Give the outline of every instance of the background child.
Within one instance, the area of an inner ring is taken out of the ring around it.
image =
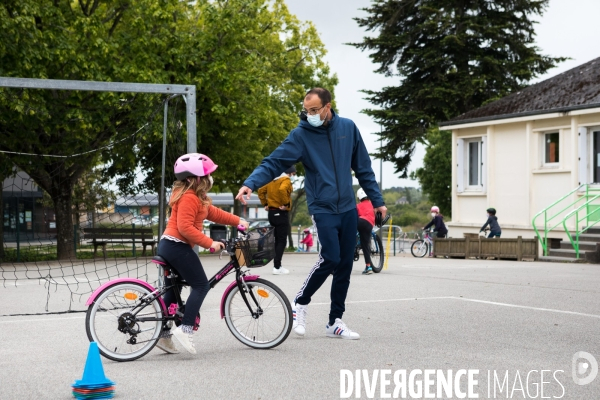
[[[303,232],[305,236],[300,242],[300,243],[305,244],[305,251],[308,253],[313,245],[313,237],[311,231],[310,233],[310,229],[306,228]]]
[[[430,211],[431,211],[431,216],[432,218],[431,222],[426,225],[422,230],[426,230],[433,226],[434,226],[434,232],[436,233],[436,237],[441,238],[445,238],[448,232],[448,231],[443,221],[443,216],[440,212],[439,208],[437,206],[433,206]]]
[[[433,206],[430,211],[431,211],[432,220],[422,230],[426,230],[433,226],[434,226],[434,233],[436,233],[436,237],[441,238],[446,238],[448,231],[443,221],[443,216],[440,212],[439,207]],[[429,256],[432,257],[433,253],[431,248]]]
[[[501,229],[497,221],[498,219],[496,216],[496,210],[493,208],[487,208],[488,217],[486,222],[479,231],[482,232],[489,224],[490,230],[490,234],[489,232],[488,238],[499,237],[501,236]]]
[[[358,215],[358,219],[357,228],[359,233],[361,246],[366,264],[365,269],[362,273],[365,274],[372,274],[373,272],[371,265],[370,248],[371,234],[375,221],[375,216],[374,209],[371,202],[362,188],[359,188],[357,192],[357,196],[359,200],[357,207]]]

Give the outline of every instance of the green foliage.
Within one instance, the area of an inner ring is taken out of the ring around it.
[[[292,227],[300,225],[304,228],[307,227],[312,226],[312,221],[311,217],[309,213],[305,194],[302,193],[304,190],[303,186],[302,188],[295,190],[292,195],[292,206],[293,208],[290,214],[291,222]],[[297,199],[299,194],[302,194],[299,202]]]
[[[196,88],[198,151],[209,155],[221,166],[215,175],[215,190],[236,188],[266,154],[279,144],[296,124],[304,91],[318,84],[334,90],[337,80],[322,59],[326,51],[313,25],[300,23],[287,9],[283,0],[243,0],[182,2],[178,0],[91,1],[10,0],[0,3],[0,76],[98,81],[195,84]],[[85,93],[70,91],[14,90],[0,89],[0,150],[16,152],[65,156],[61,158],[33,157],[11,154],[6,157],[26,173],[50,196],[55,208],[59,259],[74,257],[72,211],[82,197],[93,198],[91,191],[85,195],[74,193],[84,174],[99,164],[106,168],[101,176],[107,179],[117,177],[121,192],[149,191],[157,193],[160,183],[162,131],[149,129],[136,132],[145,121],[155,121],[155,112],[162,111],[160,96],[110,93]],[[169,147],[185,152],[181,145],[186,132],[182,130],[170,134]],[[178,107],[174,120],[185,120],[184,107]],[[140,186],[135,182],[140,169],[148,176]],[[72,155],[103,148],[102,152]]]
[[[437,205],[448,221],[451,216],[451,185],[452,179],[451,156],[451,146],[452,136],[450,131],[441,131],[437,128],[431,128],[428,133],[426,139],[428,147],[423,162],[423,167],[416,170],[410,177],[418,179],[422,187],[423,191],[427,193],[432,205]]]
[[[518,90],[533,78],[544,73],[564,59],[541,55],[534,45],[534,17],[542,14],[548,5],[548,0],[502,0],[490,1],[468,0],[459,2],[451,0],[373,0],[365,18],[356,18],[359,26],[377,34],[353,45],[363,50],[371,51],[370,58],[379,66],[376,72],[398,77],[399,85],[386,87],[379,91],[365,91],[375,108],[363,111],[383,126],[382,138],[386,143],[376,157],[394,162],[398,173],[406,177],[416,142],[424,142],[428,128]],[[448,164],[437,164],[430,174],[451,168]]]

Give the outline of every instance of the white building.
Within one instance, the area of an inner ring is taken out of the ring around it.
[[[565,198],[535,220],[543,236],[544,216],[548,219],[547,226],[560,225],[548,233],[550,237],[568,239],[563,224],[574,234],[583,227],[592,225],[600,220],[600,212],[594,213],[600,201],[583,206],[591,197],[585,194],[600,194],[600,172],[600,57],[587,63],[441,124],[441,129],[452,130],[452,221],[447,224],[451,237],[462,237],[463,233],[477,233],[484,222],[488,206],[496,208],[503,237],[532,237],[536,234],[531,223],[535,216],[563,197]],[[598,241],[589,232],[582,232],[580,240],[590,242]],[[579,224],[574,216],[562,221],[571,211],[579,208]]]

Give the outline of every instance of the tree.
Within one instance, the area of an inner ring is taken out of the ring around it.
[[[192,10],[194,18],[181,22],[190,33],[184,42],[186,51],[177,55],[181,59],[169,65],[169,74],[181,81],[196,84],[197,91],[198,151],[212,157],[220,167],[215,174],[215,190],[229,190],[236,194],[243,181],[269,152],[283,141],[291,129],[297,125],[303,95],[309,88],[319,85],[334,88],[338,78],[331,74],[328,65],[322,61],[325,49],[312,23],[302,24],[288,11],[284,1],[250,0],[211,1],[203,0],[195,3]],[[160,180],[160,163],[156,163],[156,154],[162,146],[162,134],[157,132],[140,146],[141,168],[148,173],[143,188],[155,191]],[[134,179],[134,167],[135,157],[129,156],[130,164],[118,164],[110,173],[129,177],[122,182],[125,189]],[[121,152],[133,152],[128,148],[121,148]],[[171,154],[173,163],[177,155]]]
[[[163,53],[167,54],[173,43],[173,33],[177,18],[185,14],[185,4],[174,0],[156,2],[151,0],[111,2],[97,0],[68,2],[28,0],[4,1],[0,6],[0,76],[107,81],[167,81]],[[6,158],[29,175],[51,198],[54,205],[57,225],[57,254],[59,259],[74,257],[73,234],[73,189],[84,173],[100,162],[100,154],[88,152],[119,141],[134,131],[148,116],[147,103],[140,105],[142,96],[107,93],[82,93],[73,91],[13,90],[3,89],[0,93],[0,149],[24,154],[7,153]]]
[[[437,128],[432,128],[428,133],[426,138],[427,150],[423,160],[423,167],[410,174],[412,179],[418,179],[424,192],[428,193],[429,200],[440,208],[444,216],[451,218],[451,184],[452,180],[451,157],[451,133],[447,131],[441,131]]]
[[[361,49],[372,51],[370,57],[379,67],[376,72],[399,78],[399,85],[384,88],[380,91],[365,91],[370,102],[378,108],[363,110],[383,126],[382,137],[386,143],[375,156],[395,163],[396,172],[406,177],[416,142],[424,142],[428,128],[518,90],[533,78],[544,73],[564,59],[541,55],[534,45],[534,16],[543,14],[548,4],[549,0],[500,0],[492,1],[470,0],[373,0],[371,7],[363,9],[369,14],[364,18],[355,18],[359,25],[368,31],[377,32],[377,36],[365,37],[362,43],[351,44]],[[449,170],[450,164],[440,164],[436,168]]]
[[[82,80],[196,84],[198,149],[215,159],[221,167],[215,177],[217,189],[237,187],[264,155],[277,145],[296,123],[302,95],[307,88],[319,83],[332,88],[337,81],[321,60],[325,50],[312,24],[302,25],[288,12],[283,0],[243,0],[182,2],[178,0],[148,0],[111,2],[99,0],[54,1],[46,0],[9,0],[0,4],[0,76]],[[156,192],[160,186],[160,154],[162,147],[162,131],[137,130],[144,122],[151,121],[159,96],[107,93],[95,94],[72,92],[0,89],[0,150],[38,155],[43,154],[58,157],[33,157],[28,155],[7,153],[6,157],[31,177],[53,200],[57,222],[57,251],[59,259],[74,257],[72,217],[74,189],[84,173],[97,165],[103,165],[105,177],[117,177],[120,190],[126,193],[140,190]],[[144,183],[136,185],[136,172],[145,172]],[[170,137],[172,142],[181,143],[181,138]]]

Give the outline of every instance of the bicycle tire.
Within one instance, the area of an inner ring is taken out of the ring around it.
[[[256,319],[250,312],[236,284],[226,295],[225,306],[225,320],[228,327],[234,337],[247,346],[258,349],[268,349],[278,346],[286,340],[292,330],[293,319],[291,306],[283,291],[270,282],[260,278],[252,281],[246,281],[246,285],[253,293],[263,311]],[[246,295],[250,304],[254,304],[253,297]],[[268,312],[269,321],[265,321],[265,316]]]
[[[125,314],[136,306],[141,304],[140,299],[145,296],[151,295],[152,291],[143,285],[132,282],[121,282],[110,286],[103,290],[96,299],[89,307],[86,314],[86,330],[89,340],[97,343],[100,353],[105,357],[112,360],[121,362],[126,361],[132,361],[145,355],[153,349],[160,337],[162,326],[162,321],[136,322],[135,315],[129,325],[140,330],[141,334],[135,335],[135,343],[131,343],[132,334],[119,330],[119,324],[125,323]],[[140,316],[160,318],[164,317],[162,309],[158,299],[156,299],[144,307],[136,316]]]
[[[371,235],[370,247],[371,265],[373,272],[377,273],[381,272],[384,265],[385,257],[385,253],[382,241],[378,234],[373,235],[375,236]]]
[[[428,252],[428,243],[423,240],[424,239],[420,239],[415,241],[414,241],[411,246],[411,253],[414,257],[421,258],[425,256]]]

